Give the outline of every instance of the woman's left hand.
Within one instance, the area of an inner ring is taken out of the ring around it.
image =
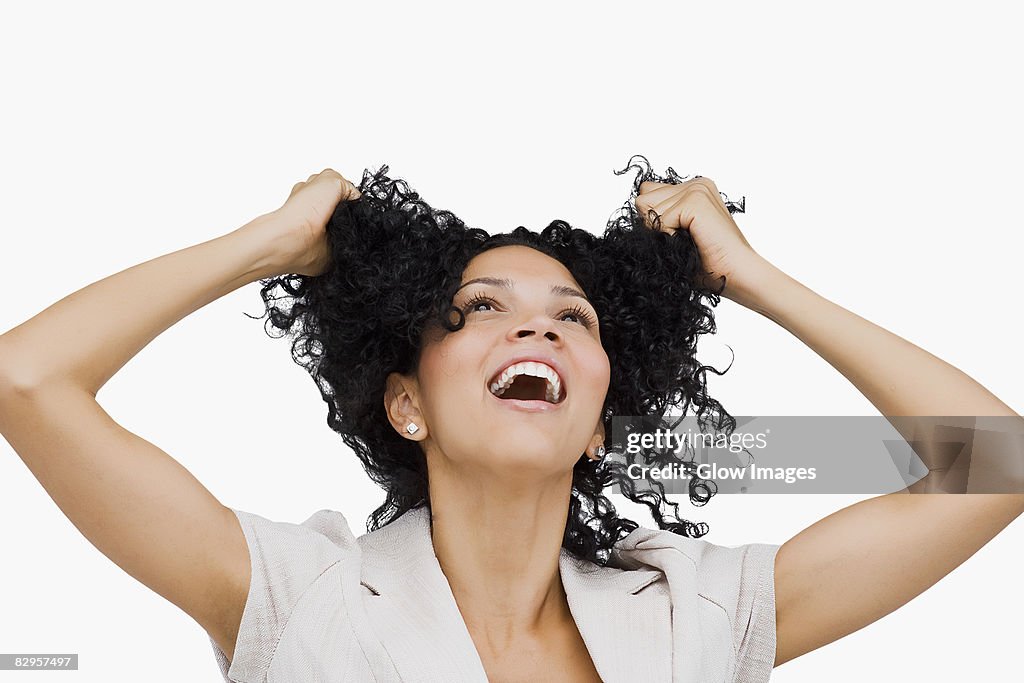
[[[703,288],[717,290],[723,274],[727,280],[723,296],[729,297],[744,290],[743,278],[765,261],[749,244],[726,207],[715,184],[709,178],[699,177],[677,184],[648,181],[641,183],[635,203],[647,226],[653,228],[652,210],[660,217],[659,228],[670,234],[679,229],[687,230],[697,246],[705,269],[708,273],[700,284]]]

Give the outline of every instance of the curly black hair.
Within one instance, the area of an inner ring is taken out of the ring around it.
[[[450,211],[430,208],[405,181],[387,178],[387,164],[374,173],[364,170],[357,199],[338,204],[326,228],[332,262],[319,276],[288,274],[261,280],[266,332],[273,337],[292,336],[291,358],[310,373],[328,407],[327,423],[355,453],[372,480],[386,491],[386,500],[368,518],[367,530],[379,529],[410,509],[429,505],[427,466],[419,445],[395,433],[382,402],[389,373],[413,374],[418,366],[425,330],[441,329],[454,334],[465,324],[464,314],[451,304],[465,268],[473,257],[495,246],[526,245],[554,258],[568,269],[595,307],[600,320],[600,337],[611,366],[610,383],[602,411],[606,434],[612,436],[611,421],[614,416],[663,416],[672,406],[695,412],[700,424],[735,430],[736,422],[706,391],[706,372],[725,373],[696,362],[697,336],[716,331],[713,313],[726,282],[713,291],[698,285],[704,272],[697,247],[685,229],[669,233],[648,227],[634,205],[641,183],[648,180],[676,184],[684,180],[669,166],[666,178],[653,173],[646,158],[636,154],[619,174],[639,168],[629,200],[610,218],[601,237],[556,219],[538,234],[522,226],[508,233],[490,235],[482,229],[468,227]],[[659,482],[639,484],[628,476],[623,460],[608,457],[595,463],[582,453],[573,470],[573,487],[562,546],[578,557],[606,565],[613,544],[640,525],[618,515],[603,490],[613,485],[629,499],[647,506],[658,528],[695,538],[706,535],[709,525],[679,519],[678,503],[669,500]],[[715,482],[701,479],[690,466],[689,497],[694,505],[704,505],[716,492]],[[653,467],[680,461],[671,452],[645,451],[639,457]],[[743,212],[744,206],[724,199],[730,213]],[[626,456],[606,438],[610,453]]]

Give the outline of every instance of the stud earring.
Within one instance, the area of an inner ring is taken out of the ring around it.
[[[411,435],[416,433],[420,428],[414,423],[410,422],[405,428],[407,432]]]
[[[594,461],[600,460],[604,456],[605,452],[605,448],[603,445],[599,445],[595,450],[593,455],[588,454],[588,458]]]

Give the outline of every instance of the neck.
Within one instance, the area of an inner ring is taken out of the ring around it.
[[[474,637],[480,636],[496,650],[502,649],[514,639],[536,635],[548,627],[571,620],[559,571],[559,559],[570,497],[572,472],[556,480],[513,483],[498,476],[431,472],[432,541],[436,555],[467,625]]]

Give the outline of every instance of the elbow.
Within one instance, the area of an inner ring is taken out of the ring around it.
[[[0,352],[0,405],[21,398],[27,398],[35,395],[41,383],[35,375],[14,363],[7,362]]]
[[[0,400],[5,401],[10,398],[25,397],[34,395],[41,383],[38,371],[25,361],[22,353],[3,336],[0,336]]]

